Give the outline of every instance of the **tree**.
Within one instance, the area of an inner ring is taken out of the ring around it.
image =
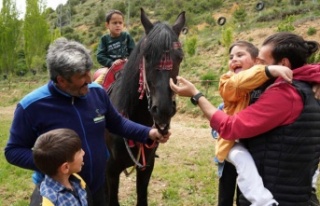
[[[20,40],[21,22],[18,18],[19,14],[16,8],[15,1],[11,0],[3,0],[2,5],[0,16],[0,73],[4,72],[5,74],[13,73],[16,62],[17,62],[16,55],[18,49],[17,48],[20,42]]]
[[[25,52],[26,62],[28,69],[40,69],[43,64],[39,63],[39,59],[45,59],[46,49],[50,42],[50,36],[49,25],[46,20],[45,5],[43,0],[26,0],[26,10],[24,26],[23,31],[24,29],[24,42],[25,40],[24,48]]]

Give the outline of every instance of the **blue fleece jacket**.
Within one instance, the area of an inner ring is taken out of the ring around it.
[[[104,184],[105,178],[106,161],[109,155],[105,142],[105,127],[111,132],[133,140],[145,143],[151,141],[148,137],[150,128],[135,123],[122,117],[116,110],[111,103],[107,94],[100,85],[95,83],[89,84],[89,93],[82,97],[73,97],[57,88],[53,82],[49,83],[37,89],[24,97],[18,104],[14,114],[14,117],[10,131],[10,136],[4,152],[8,162],[17,166],[28,169],[35,170],[37,175],[33,176],[36,184],[43,179],[34,163],[31,150],[38,136],[50,130],[58,128],[66,128],[73,129],[80,137],[82,141],[82,147],[85,152],[84,159],[84,165],[80,174],[87,183],[93,194]]]

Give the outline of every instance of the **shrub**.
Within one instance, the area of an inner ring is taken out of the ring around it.
[[[280,22],[280,25],[279,23],[277,31],[280,32],[287,31],[289,32],[294,31],[295,28],[293,24],[293,16],[288,16],[284,21]]]
[[[105,15],[106,17],[105,11],[101,8],[100,8],[96,17],[95,18],[94,23],[95,21],[95,26],[97,27],[101,25],[105,25],[103,24],[105,21]]]
[[[313,27],[309,27],[307,31],[307,34],[310,36],[316,34],[317,31],[316,28]]]
[[[315,63],[320,62],[320,52],[317,52],[313,54],[309,57],[307,62],[311,64],[311,63]]]
[[[196,51],[197,41],[197,37],[194,36],[186,40],[185,44],[186,52],[191,56],[195,55]]]
[[[62,32],[63,34],[72,33],[74,32],[74,29],[73,28],[68,26],[69,27],[64,27],[62,30]]]
[[[83,15],[86,16],[90,15],[90,11],[88,10],[86,11],[85,11]]]
[[[243,7],[238,7],[240,8],[236,9],[234,13],[232,14],[234,18],[237,22],[241,22],[240,23],[245,21],[247,16],[247,13],[245,8]]]
[[[113,3],[112,8],[116,8],[116,9],[121,11],[121,13],[122,11],[124,15],[129,12],[127,10],[127,5],[125,3],[126,1],[121,2],[119,1],[115,1],[115,3]]]
[[[218,81],[218,79],[217,75],[213,74],[215,73],[210,72],[206,74],[201,77],[202,82],[201,85],[204,86],[209,86],[214,85],[214,81]]]
[[[213,26],[217,25],[216,24],[214,17],[212,17],[212,16],[209,12],[209,14],[205,16],[205,22],[210,25]]]

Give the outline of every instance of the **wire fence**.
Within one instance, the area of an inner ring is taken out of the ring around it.
[[[195,80],[191,81],[208,99],[215,100],[220,100],[221,98],[218,89],[219,80]]]

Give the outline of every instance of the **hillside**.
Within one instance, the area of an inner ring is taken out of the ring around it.
[[[152,20],[166,21],[172,23],[181,11],[186,11],[188,34],[180,36],[181,41],[184,42],[191,38],[197,38],[196,54],[192,56],[187,54],[186,57],[186,66],[191,74],[189,67],[212,67],[218,70],[224,63],[224,56],[225,44],[223,41],[225,31],[231,29],[232,33],[231,42],[239,39],[251,41],[258,46],[266,36],[275,32],[280,29],[292,31],[303,36],[307,39],[320,41],[319,21],[320,13],[320,0],[280,0],[260,1],[242,0],[244,1],[224,0],[213,0],[209,2],[205,0],[192,0],[187,2],[182,0],[158,0],[156,1],[144,0],[120,1],[90,0],[69,0],[67,4],[58,6],[58,8],[50,14],[48,18],[51,23],[52,28],[60,28],[63,35],[80,41],[95,50],[100,37],[108,31],[104,28],[104,19],[107,12],[112,9],[119,9],[126,15],[126,28],[137,42],[141,36],[143,31],[139,20],[139,8],[143,7]],[[217,23],[220,17],[226,17],[226,23],[221,26]],[[206,73],[208,69],[204,69],[201,73],[195,72],[194,76],[198,76]],[[257,6],[263,2],[263,8],[258,11]],[[313,33],[308,35],[309,29],[313,29]],[[196,57],[197,63],[193,62]]]

